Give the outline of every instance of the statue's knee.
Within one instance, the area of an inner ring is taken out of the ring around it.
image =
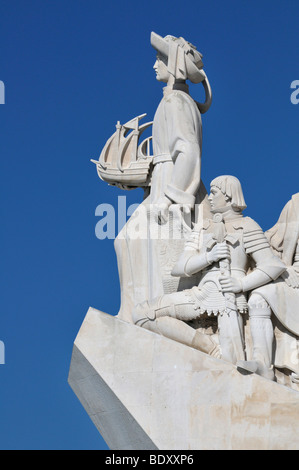
[[[132,317],[134,324],[148,328],[150,327],[149,325],[156,321],[156,319],[161,317],[168,316],[174,316],[174,306],[164,306],[164,297],[163,296],[149,301],[145,301],[135,306],[132,312]]]
[[[132,318],[133,322],[137,325],[141,326],[145,325],[143,324],[148,321],[148,316],[147,314],[149,310],[149,305],[147,301],[144,302],[136,305],[133,310],[132,313]]]
[[[270,318],[271,316],[271,309],[268,303],[260,294],[256,293],[252,293],[250,297],[248,302],[249,312],[249,316],[252,317],[256,317],[258,316],[266,318]]]

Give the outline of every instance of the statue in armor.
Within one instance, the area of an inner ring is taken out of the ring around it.
[[[245,360],[245,347],[242,315],[248,312],[247,294],[252,290],[276,280],[287,268],[280,258],[273,253],[268,240],[259,225],[249,217],[244,217],[242,212],[246,207],[240,181],[232,176],[220,176],[211,182],[209,199],[212,217],[199,222],[194,228],[188,241],[186,241],[184,250],[171,272],[173,276],[190,277],[200,273],[199,284],[191,288],[159,297],[139,304],[134,308],[133,317],[135,324],[200,350],[211,355],[235,363]],[[196,328],[189,323],[202,318],[215,318],[218,324],[218,334],[213,329],[207,334],[203,328]]]

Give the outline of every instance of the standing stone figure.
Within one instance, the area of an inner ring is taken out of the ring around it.
[[[115,242],[121,287],[121,307],[118,317],[132,322],[131,314],[134,306],[145,300],[150,300],[165,293],[177,292],[182,284],[180,280],[171,276],[171,268],[183,246],[186,234],[191,232],[195,206],[201,214],[209,215],[209,207],[205,188],[201,181],[202,128],[201,114],[207,111],[211,104],[211,89],[203,67],[202,56],[195,47],[184,39],[167,36],[163,38],[155,33],[151,33],[151,43],[157,52],[157,59],[154,66],[157,80],[166,83],[162,99],[154,116],[152,141],[153,145],[153,153],[152,170],[148,190],[149,195],[138,208],[118,236]],[[189,94],[187,80],[196,83],[203,83],[206,94],[206,101],[202,104],[195,102]],[[143,232],[141,237],[136,234],[135,226],[143,227]],[[186,225],[184,215],[191,212]],[[185,213],[179,210],[184,205]]]
[[[206,75],[203,71],[202,55],[198,52],[194,46],[182,38],[176,38],[172,36],[162,37],[152,32],[151,37],[151,43],[157,52],[157,59],[154,65],[157,80],[168,84],[163,90],[164,95],[156,112],[153,125],[153,147],[154,155],[150,202],[157,205],[156,209],[163,222],[167,219],[167,208],[174,203],[194,207],[196,197],[201,181],[202,124],[201,119],[201,114],[207,111],[211,103],[211,92]],[[194,83],[204,82],[207,95],[207,104],[196,103],[189,94],[189,88],[186,82],[187,78]]]
[[[287,268],[275,282],[256,289],[252,294],[249,301],[250,309],[250,326],[252,341],[252,356],[250,361],[242,362],[238,365],[249,371],[268,377],[273,364],[274,364],[279,381],[288,385],[299,384],[299,247],[299,194],[297,192],[285,206],[276,225],[266,233],[273,252],[284,262]]]
[[[133,317],[135,324],[215,356],[234,363],[244,358],[244,344],[242,314],[248,312],[247,293],[254,289],[277,279],[286,269],[285,265],[272,251],[268,241],[259,225],[249,217],[243,217],[242,212],[246,207],[241,186],[239,180],[232,176],[221,176],[211,181],[211,192],[209,198],[214,219],[206,219],[200,226],[195,228],[172,272],[173,276],[182,276],[191,277],[200,271],[201,277],[198,286],[172,294],[160,296],[154,300],[141,303],[134,308]],[[207,317],[216,316],[218,320],[220,349],[215,334],[206,335],[203,329],[197,330],[187,323],[193,320]],[[249,268],[253,269],[250,273]]]

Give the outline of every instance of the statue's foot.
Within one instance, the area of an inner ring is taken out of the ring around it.
[[[265,365],[258,361],[249,361],[239,360],[236,365],[237,365],[237,369],[242,370],[244,370],[251,373],[255,373],[269,380],[270,380],[274,381],[275,379],[274,370],[273,372],[273,367],[267,368]]]

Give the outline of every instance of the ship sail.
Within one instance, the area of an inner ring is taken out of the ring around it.
[[[152,137],[146,138],[143,142],[139,143],[139,139],[143,132],[151,126],[153,122],[148,122],[140,125],[140,120],[144,118],[147,114],[143,114],[134,118],[122,126],[119,121],[116,125],[116,131],[107,141],[100,155],[99,160],[90,160],[97,165],[98,174],[101,179],[112,185],[127,185],[135,187],[146,186],[149,184],[150,173],[152,168],[152,157],[150,152]]]

